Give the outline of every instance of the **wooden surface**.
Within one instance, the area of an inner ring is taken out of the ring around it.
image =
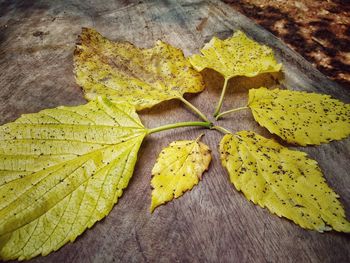
[[[150,215],[150,181],[151,169],[160,150],[174,140],[196,138],[203,130],[196,128],[186,128],[152,135],[144,141],[134,175],[122,198],[107,217],[82,235],[73,243],[46,257],[37,257],[32,262],[284,262],[350,262],[350,235],[333,232],[323,234],[304,230],[285,219],[280,218],[249,202],[230,184],[226,171],[221,167],[216,149],[222,135],[215,131],[206,131],[203,139],[213,150],[213,158],[209,172],[205,173],[199,185],[179,199],[157,209]],[[291,89],[312,91],[329,94],[346,102],[350,101],[350,91],[343,88],[328,80],[297,54],[292,51],[272,35],[226,5],[218,2],[200,1],[125,1],[109,2],[72,0],[68,1],[4,1],[0,3],[0,122],[4,123],[14,120],[22,114],[62,105],[77,105],[85,103],[80,89],[75,83],[72,71],[72,57],[75,41],[82,27],[94,27],[104,35],[115,40],[127,40],[143,47],[150,47],[158,38],[184,50],[186,56],[199,51],[201,46],[215,35],[222,38],[229,36],[239,28],[257,40],[271,46],[284,66],[283,84]],[[317,147],[299,147],[319,162],[329,184],[341,197],[349,219],[350,209],[350,138]],[[169,101],[142,112],[141,117],[146,127],[153,127],[168,123],[198,119],[178,101]],[[218,99],[223,81],[219,75],[206,69],[203,73],[208,88],[200,94],[185,97],[210,116]],[[223,109],[245,105],[247,89],[242,86],[273,85],[275,81],[266,75],[252,81],[240,78],[232,79]],[[263,135],[271,137],[267,131],[256,124],[249,112],[241,112],[219,121],[221,125],[235,132],[244,129],[253,130]]]

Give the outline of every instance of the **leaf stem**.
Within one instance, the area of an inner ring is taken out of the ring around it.
[[[206,116],[197,108],[183,97],[181,96],[177,97],[186,105],[195,113],[203,120],[206,122],[210,122]]]
[[[241,107],[237,108],[222,112],[216,116],[216,120],[217,120],[221,117],[227,114],[243,110],[248,109],[250,108],[247,106],[243,106],[245,107]]]
[[[216,117],[220,112],[223,102],[224,96],[226,92],[227,86],[229,79],[230,78],[225,78],[223,87],[219,101],[219,102],[214,113],[214,117]]]
[[[154,128],[148,129],[148,134],[156,133],[159,132],[172,129],[184,127],[195,126],[199,126],[204,127],[209,129],[212,127],[212,123],[208,122],[180,122],[178,123],[168,124],[166,125]]]
[[[221,126],[214,126],[210,128],[221,132],[225,134],[231,134],[231,131],[230,131],[225,128]]]

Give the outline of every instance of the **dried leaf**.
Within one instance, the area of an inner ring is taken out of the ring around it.
[[[80,37],[81,44],[77,44],[74,56],[75,71],[77,83],[82,87],[85,93],[85,96],[89,101],[99,95],[107,96],[111,101],[126,101],[134,105],[138,111],[139,110],[153,106],[158,103],[175,98],[181,98],[185,92],[196,93],[201,91],[205,88],[201,75],[192,68],[190,63],[185,58],[181,50],[161,41],[157,41],[155,47],[148,49],[144,49],[138,48],[131,44],[126,42],[113,42],[102,36],[93,29],[84,28]]]
[[[334,99],[327,95],[286,90],[269,90],[264,87],[259,89],[251,89],[249,92],[249,100],[248,105],[251,109],[255,120],[262,126],[267,128],[272,133],[274,133],[288,142],[303,145],[318,144],[335,140],[339,140],[347,137],[350,133],[350,104],[345,104],[338,100]]]
[[[211,160],[211,156],[209,147],[199,141],[200,137],[195,140],[191,140],[177,141],[173,142],[161,152],[152,171],[153,178],[152,179],[151,184],[153,188],[151,209],[152,213],[156,207],[181,196],[187,191],[192,189],[194,185],[197,185],[202,176],[203,173],[207,170]]]
[[[227,169],[231,181],[238,190],[243,192],[247,199],[262,207],[266,207],[274,214],[285,217],[293,221],[302,227],[308,229],[316,230],[320,232],[327,231],[332,229],[343,232],[350,232],[350,223],[346,219],[344,210],[337,198],[339,197],[327,184],[315,160],[309,159],[304,152],[290,150],[280,145],[274,141],[248,131],[242,131],[235,134],[229,134],[225,135],[220,143],[221,158],[223,166]]]
[[[215,37],[211,39],[211,41],[205,45],[201,51],[202,55],[194,55],[190,57],[190,61],[194,68],[200,71],[206,68],[210,68],[220,73],[227,79],[237,76],[255,77],[261,73],[278,72],[281,68],[281,64],[277,64],[272,49],[266,46],[260,44],[247,37],[243,32],[237,31],[233,36],[225,40],[221,40]]]
[[[83,106],[71,107],[60,107],[53,109],[44,110],[38,113],[24,115],[14,122],[0,126],[0,257],[5,260],[14,259],[29,259],[40,254],[45,255],[59,248],[68,242],[72,242],[82,233],[107,215],[122,194],[123,189],[127,186],[132,175],[138,151],[143,139],[147,132],[140,121],[133,107],[125,103],[114,104],[105,99],[99,98]]]

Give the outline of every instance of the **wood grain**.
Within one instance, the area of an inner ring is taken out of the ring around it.
[[[203,130],[197,128],[186,128],[152,135],[144,141],[134,175],[128,188],[109,216],[79,237],[76,241],[45,257],[36,257],[32,262],[233,262],[350,262],[350,240],[348,235],[332,232],[323,234],[304,230],[287,220],[279,218],[247,201],[229,182],[227,173],[220,165],[217,146],[222,135],[215,131],[206,131],[202,141],[213,149],[213,159],[210,168],[199,185],[179,199],[157,209],[153,214],[149,214],[151,169],[161,148],[178,139],[195,139]],[[150,47],[158,38],[182,49],[188,55],[198,52],[201,46],[215,36],[225,38],[239,28],[255,39],[271,46],[284,66],[284,76],[278,76],[285,87],[297,90],[313,91],[328,94],[345,102],[350,102],[350,93],[325,77],[298,55],[269,33],[226,5],[218,2],[174,0],[160,1],[106,1],[102,4],[98,1],[1,1],[0,6],[0,122],[5,123],[14,120],[22,114],[62,105],[77,105],[85,103],[80,89],[75,83],[72,71],[72,56],[76,39],[82,27],[94,27],[105,36],[115,40],[127,40],[143,47]],[[340,195],[348,215],[350,214],[350,140],[346,139],[317,147],[293,147],[304,151],[318,161],[330,186]],[[143,123],[149,128],[168,123],[198,119],[178,101],[170,101],[141,112]],[[238,78],[232,79],[223,109],[245,105],[247,96],[247,86],[267,85],[272,86],[276,83],[276,76],[265,75],[253,80]],[[223,79],[213,71],[205,70],[203,74],[208,88],[200,94],[185,96],[194,104],[210,116],[218,99]],[[218,122],[233,132],[248,128],[269,137],[269,133],[254,122],[251,114],[247,110]]]

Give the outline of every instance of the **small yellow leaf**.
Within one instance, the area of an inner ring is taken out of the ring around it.
[[[99,98],[85,105],[73,107],[62,107],[44,110],[38,113],[24,115],[14,122],[0,126],[0,258],[5,260],[16,259],[29,259],[38,255],[46,255],[58,249],[68,242],[72,242],[87,229],[106,216],[117,202],[133,173],[138,151],[147,132],[137,115],[133,106],[126,103],[114,104],[105,99]]]
[[[249,100],[248,105],[251,109],[255,120],[262,126],[267,128],[270,132],[275,134],[288,142],[303,145],[316,145],[333,140],[339,140],[347,137],[350,133],[350,104],[345,104],[338,100],[334,99],[327,95],[295,91],[274,89],[270,90],[264,88],[254,89],[249,90]]]
[[[84,28],[80,36],[80,42],[76,47],[74,55],[74,60],[76,79],[77,83],[82,87],[85,93],[85,96],[89,101],[99,95],[103,95],[113,101],[126,101],[135,106],[137,110],[151,107],[163,101],[182,97],[184,93],[196,93],[204,90],[204,84],[201,75],[193,69],[181,50],[161,41],[157,41],[155,47],[148,49],[144,49],[138,48],[131,44],[126,42],[113,42],[102,36],[96,31],[92,29]]]
[[[161,152],[152,171],[153,178],[150,185],[154,188],[152,192],[152,196],[151,213],[158,206],[163,204],[173,199],[183,195],[184,192],[192,189],[194,185],[197,185],[202,176],[203,173],[207,170],[211,160],[211,156],[209,147],[199,141],[200,137],[196,140],[191,140],[177,141],[173,142]]]
[[[290,150],[284,147],[272,140],[268,139],[249,131],[242,131],[235,134],[228,134],[224,136],[220,143],[221,158],[223,166],[227,169],[231,181],[234,185],[236,189],[243,192],[247,199],[260,206],[268,208],[274,214],[285,217],[293,221],[302,227],[308,229],[316,230],[320,232],[327,231],[332,229],[343,232],[350,232],[350,223],[346,219],[344,210],[338,199],[339,196],[328,186],[315,160],[308,158],[304,152]]]
[[[201,51],[202,55],[197,54],[190,57],[190,61],[194,68],[200,71],[206,68],[210,68],[220,73],[227,79],[237,76],[255,77],[261,73],[278,72],[281,68],[281,64],[278,64],[274,57],[272,49],[266,46],[260,44],[247,37],[243,32],[237,31],[233,36],[225,40],[221,40],[215,37],[211,39],[211,41],[205,45]]]

